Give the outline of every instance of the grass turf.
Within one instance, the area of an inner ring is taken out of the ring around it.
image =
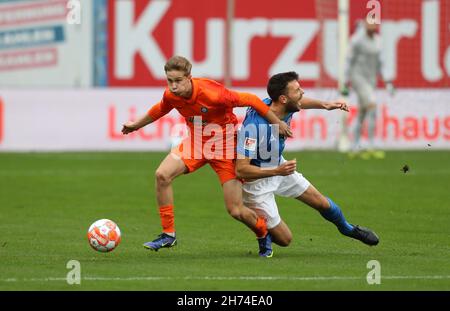
[[[380,237],[380,245],[371,248],[357,241],[344,237],[315,211],[293,199],[278,198],[280,213],[292,230],[294,239],[288,248],[274,247],[275,256],[270,259],[258,258],[255,237],[244,225],[232,219],[226,212],[219,182],[211,168],[206,166],[193,174],[179,177],[174,183],[176,223],[179,244],[174,248],[153,252],[143,249],[142,243],[153,239],[161,231],[154,190],[154,172],[165,153],[0,153],[0,290],[380,290],[450,290],[450,205],[449,201],[450,167],[450,153],[446,151],[388,152],[385,160],[349,160],[342,154],[330,152],[286,153],[286,159],[297,158],[298,168],[319,190],[340,205],[348,221],[375,229]],[[122,232],[122,243],[111,253],[97,253],[88,246],[86,230],[93,221],[106,217],[117,222]],[[81,285],[68,285],[65,278],[69,270],[65,265],[73,258],[81,263]],[[367,262],[373,259],[381,262],[381,285],[367,285]],[[411,168],[406,174],[401,170],[405,163]]]

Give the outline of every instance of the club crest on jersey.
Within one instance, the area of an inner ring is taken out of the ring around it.
[[[202,107],[201,110],[202,113],[207,113],[208,111],[209,110],[205,107]]]
[[[256,149],[256,139],[251,138],[247,137],[245,140],[244,145],[244,149],[250,151],[255,151]]]

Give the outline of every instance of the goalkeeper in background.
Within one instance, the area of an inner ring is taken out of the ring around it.
[[[350,83],[357,95],[358,99],[358,116],[354,134],[354,138],[349,156],[351,159],[358,156],[364,159],[376,158],[377,159],[382,159],[386,156],[383,150],[375,150],[374,142],[376,118],[376,110],[375,92],[378,75],[382,76],[383,70],[383,64],[381,58],[381,39],[379,34],[377,34],[377,25],[366,20],[358,28],[351,38],[345,66],[345,87],[341,91],[341,95],[348,96]],[[368,146],[364,149],[361,148],[360,143],[361,134],[364,122],[368,118]],[[392,96],[394,89],[392,82],[388,81],[382,77],[387,89]]]

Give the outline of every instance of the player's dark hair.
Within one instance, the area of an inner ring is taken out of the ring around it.
[[[290,72],[286,72],[273,75],[269,80],[267,87],[267,92],[270,97],[273,101],[277,101],[281,95],[285,95],[287,86],[291,81],[297,81],[299,80],[299,76],[296,72],[292,71]]]
[[[167,73],[169,71],[175,70],[184,72],[186,76],[190,75],[191,71],[192,65],[189,61],[189,60],[184,57],[175,55],[177,56],[175,56],[171,57],[166,63],[164,67],[165,72]]]

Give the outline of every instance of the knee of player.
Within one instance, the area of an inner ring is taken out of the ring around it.
[[[233,210],[228,210],[229,213],[231,217],[235,218],[236,219],[240,219],[241,217],[241,212],[237,209],[231,209]]]
[[[169,184],[171,180],[169,175],[163,171],[158,169],[155,173],[155,177],[158,184]]]
[[[285,247],[289,246],[292,240],[292,236],[291,234],[287,234],[285,235],[281,238],[279,242],[279,246]]]
[[[227,206],[227,209],[230,216],[236,219],[241,219],[242,214],[242,210],[238,204],[231,204]]]
[[[286,247],[290,245],[293,237],[291,232],[287,226],[285,225],[280,225],[282,226],[277,226],[274,228],[269,229],[269,233],[270,233],[272,237],[272,241],[276,244],[282,247]]]

